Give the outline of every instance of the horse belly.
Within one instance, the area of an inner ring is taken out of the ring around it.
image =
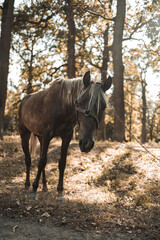
[[[36,135],[41,136],[43,135],[43,132],[46,127],[46,124],[44,120],[46,116],[44,115],[46,114],[39,114],[34,111],[32,111],[26,107],[22,109],[21,119],[22,123],[28,130],[32,132]]]
[[[42,130],[44,129],[42,124],[41,123],[41,122],[36,119],[32,117],[27,116],[29,117],[24,117],[23,119],[23,123],[28,130],[32,132],[36,135],[42,135]]]

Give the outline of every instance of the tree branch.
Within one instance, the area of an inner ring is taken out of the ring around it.
[[[23,13],[21,17],[21,15],[17,15],[18,17],[17,21],[20,22],[25,22],[36,25],[41,25],[39,24],[44,23],[48,24],[47,23],[50,19],[61,11],[64,7],[64,6],[61,7],[57,9],[58,8],[51,9],[55,11],[51,13],[53,14],[51,14],[46,18],[44,20],[43,16],[44,18],[44,14],[43,13],[39,21],[33,21],[29,20],[23,16]],[[16,24],[16,21],[13,23]]]
[[[146,44],[144,40],[144,39],[139,38],[141,39],[129,37],[127,38],[122,39],[122,41],[134,40],[139,41],[143,41],[143,42],[146,47]]]
[[[95,64],[91,61],[88,62],[94,67],[101,70],[101,67],[97,64]]]
[[[123,102],[135,111],[140,112],[138,113],[142,113],[142,111],[133,107],[131,104],[125,101]]]
[[[67,63],[65,63],[63,64],[58,67],[50,68],[50,70],[54,69],[54,71],[51,75],[51,77],[62,67],[67,66]]]
[[[132,38],[133,34],[137,32],[136,31],[144,26],[152,21],[154,21],[152,20],[157,18],[157,16],[154,17],[154,18],[147,20],[149,21],[143,22],[142,21],[142,15],[134,28],[133,27],[133,32],[131,32],[129,37],[123,39],[123,41],[134,39],[132,40],[139,40],[135,38]],[[141,40],[145,43],[143,39],[139,39]]]
[[[115,18],[107,18],[102,15],[101,14],[88,9],[88,5],[85,9],[85,11],[91,14],[102,18],[109,21],[115,21]]]

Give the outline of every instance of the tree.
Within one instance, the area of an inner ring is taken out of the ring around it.
[[[57,77],[62,75],[71,78],[82,75],[89,67],[92,72],[92,76],[98,74],[98,79],[103,81],[106,77],[107,70],[113,71],[113,62],[114,64],[114,105],[115,109],[114,113],[115,127],[114,135],[116,140],[123,141],[125,138],[124,132],[125,124],[139,137],[141,132],[137,129],[136,124],[140,124],[142,108],[140,110],[140,99],[136,97],[138,89],[140,89],[140,81],[139,77],[142,70],[139,67],[137,71],[135,66],[133,70],[133,65],[138,66],[139,61],[142,62],[142,55],[150,63],[150,67],[157,71],[159,70],[158,59],[159,61],[159,45],[157,41],[157,34],[159,34],[159,19],[157,16],[159,7],[157,0],[156,5],[152,4],[152,0],[145,1],[144,3],[135,0],[134,7],[122,0],[117,1],[107,0],[100,1],[70,0],[61,1],[57,0],[48,0],[46,1],[39,0],[35,1],[27,1],[21,5],[17,12],[15,24],[14,40],[13,45],[15,50],[19,55],[21,59],[19,63],[21,67],[21,74],[19,84],[19,94],[29,93],[43,88],[47,84]],[[99,139],[105,138],[105,121],[103,118],[102,125],[98,130]],[[137,46],[132,49],[133,46],[126,46],[126,40],[137,42]],[[146,43],[141,38],[142,32],[147,35],[151,40]],[[139,50],[149,51],[148,57]],[[125,9],[127,6],[127,13],[124,26]],[[111,122],[111,119],[106,115],[104,119]],[[152,32],[156,27],[156,35]],[[132,137],[126,134],[127,139]],[[122,49],[123,51],[123,62],[122,59]]]
[[[68,78],[74,78],[75,76],[76,69],[75,66],[75,30],[74,15],[73,11],[72,2],[71,0],[65,0],[66,6],[65,4],[64,10],[66,15],[66,19],[68,26],[67,44],[67,52],[68,56],[67,63],[67,72]]]
[[[104,32],[104,43],[103,56],[101,70],[101,81],[104,82],[105,82],[107,74],[109,58],[109,52],[110,48],[108,47],[109,37],[108,35],[109,31],[109,24],[110,23],[106,24],[106,28]],[[100,140],[105,140],[106,138],[105,121],[105,112],[104,112],[100,123],[99,126],[98,130],[97,131],[97,139]]]
[[[124,25],[125,20],[126,4],[126,0],[117,0],[117,12],[115,20],[114,34],[113,49],[113,62],[114,76],[114,80],[113,85],[114,83],[114,92],[113,96],[114,104],[114,112],[115,110],[114,117],[114,140],[120,141],[121,142],[125,140],[125,126],[124,105],[124,97],[123,82],[123,78],[124,68],[122,58],[122,44]]]
[[[87,25],[89,28],[88,35],[88,39],[90,39],[93,43],[86,48],[85,55],[87,61],[92,67],[96,69],[96,72],[100,73],[100,77],[102,82],[105,82],[107,75],[110,58],[109,54],[111,50],[110,35],[110,29],[111,21],[114,21],[111,16],[111,12],[112,0],[107,1],[99,2],[96,1],[91,5],[86,6],[84,11],[86,12],[87,21]],[[105,115],[105,111],[103,115],[98,129],[96,138],[99,140],[105,140],[106,138],[106,130]],[[93,32],[89,29],[92,29],[93,27]],[[87,16],[89,12],[89,17],[87,17]]]
[[[0,139],[3,139],[3,135],[4,117],[5,105],[6,101],[7,91],[7,82],[9,67],[9,55],[10,51],[11,35],[12,28],[13,22],[13,14],[14,4],[14,0],[5,0],[3,4],[3,7],[1,7],[2,11],[1,33],[0,42]]]
[[[101,78],[102,82],[105,82],[106,80],[107,73],[108,69],[109,57],[109,53],[111,49],[111,47],[109,45],[109,22],[106,23],[106,28],[104,32],[103,39],[104,37],[104,45],[102,59],[101,74]],[[97,133],[97,139],[100,140],[105,140],[106,138],[106,130],[105,117],[105,113],[104,111]],[[109,1],[108,14],[111,12],[112,0]]]
[[[153,101],[149,101],[148,106],[147,122],[148,124],[148,136],[149,134],[148,139],[149,137],[151,141],[154,139],[156,139],[158,134],[160,130],[160,101],[159,101],[155,103]]]
[[[141,81],[142,91],[142,127],[141,142],[144,143],[145,143],[147,139],[146,140],[147,135],[145,134],[147,134],[146,129],[146,110],[147,106],[146,101],[146,83],[145,78],[143,79],[142,77]]]
[[[21,59],[17,60],[21,63],[21,73],[19,81],[19,86],[21,89],[22,93],[28,94],[36,91],[44,87],[44,85],[49,83],[52,79],[53,73],[54,75],[59,68],[54,67],[55,60],[53,58],[57,46],[54,38],[54,34],[56,26],[56,20],[54,24],[51,19],[55,17],[60,10],[59,6],[56,5],[56,1],[50,3],[49,1],[45,2],[39,1],[34,2],[30,5],[25,4],[17,11],[15,15],[14,32],[14,40],[12,46],[13,49]]]

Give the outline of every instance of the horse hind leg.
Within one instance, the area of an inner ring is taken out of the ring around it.
[[[43,137],[41,145],[41,154],[39,162],[38,167],[37,175],[35,181],[33,183],[33,192],[36,193],[37,191],[38,185],[39,187],[39,182],[41,175],[42,172],[43,174],[43,186],[47,185],[46,184],[45,173],[45,168],[47,161],[47,153],[50,140],[49,141],[48,137]]]
[[[30,185],[30,175],[31,159],[29,149],[29,145],[30,133],[31,135],[30,131],[27,130],[22,134],[21,135],[22,148],[25,155],[26,172],[25,188],[27,190],[29,189]]]

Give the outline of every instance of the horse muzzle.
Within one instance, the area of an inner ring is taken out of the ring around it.
[[[87,153],[91,151],[91,150],[94,146],[94,141],[92,139],[88,139],[84,138],[86,139],[80,139],[79,141],[79,145],[81,152],[83,152]]]

